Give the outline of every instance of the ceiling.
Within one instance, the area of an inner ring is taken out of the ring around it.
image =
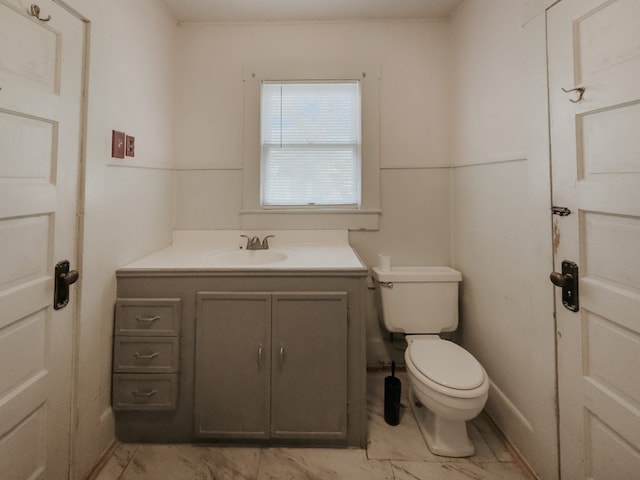
[[[448,17],[463,0],[162,0],[179,21],[188,22],[243,22],[338,21],[388,20],[421,19],[439,19]]]

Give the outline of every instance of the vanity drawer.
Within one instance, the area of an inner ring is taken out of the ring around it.
[[[176,408],[178,383],[176,374],[113,374],[113,397],[112,406],[115,411],[124,410],[172,410]]]
[[[157,336],[178,336],[180,328],[180,312],[181,300],[177,298],[119,298],[116,303],[115,328],[115,335],[127,335],[138,336],[142,335]]]
[[[116,336],[114,340],[114,348],[113,371],[117,373],[174,373],[178,371],[179,337],[150,337]]]

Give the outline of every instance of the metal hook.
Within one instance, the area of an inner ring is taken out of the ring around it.
[[[576,99],[570,99],[568,100],[572,103],[577,103],[581,101],[585,92],[586,89],[583,87],[578,87],[570,89],[561,88],[563,92],[567,93],[578,92],[578,98]]]
[[[40,7],[36,4],[32,4],[30,7],[30,12],[29,10],[30,15],[31,15],[41,21],[46,22],[52,19],[51,14],[50,16],[49,14],[47,18],[41,18],[40,15],[40,11],[41,11]]]

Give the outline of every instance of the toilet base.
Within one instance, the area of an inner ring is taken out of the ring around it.
[[[437,416],[419,401],[412,388],[410,388],[409,395],[412,410],[421,432],[430,451],[435,455],[449,457],[468,457],[474,455],[475,449],[468,436],[466,424],[466,421],[457,420],[450,420]]]

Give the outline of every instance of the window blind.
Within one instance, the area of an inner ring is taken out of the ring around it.
[[[263,206],[333,206],[358,207],[360,202],[360,167],[361,149],[360,90],[358,81],[344,82],[303,82],[263,82],[261,94],[261,197]]]

